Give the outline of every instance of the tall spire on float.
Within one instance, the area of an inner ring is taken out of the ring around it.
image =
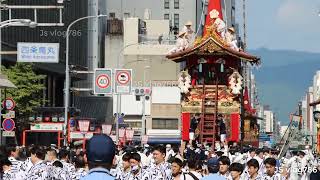
[[[223,17],[221,5],[221,0],[207,0],[209,1],[208,4],[207,13],[206,20],[204,28],[203,35],[207,34],[206,33],[206,27],[211,25],[210,18],[210,14],[209,16],[211,10],[215,9],[219,12],[219,16],[223,21]]]

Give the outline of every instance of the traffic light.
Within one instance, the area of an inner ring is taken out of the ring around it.
[[[149,100],[151,95],[151,88],[136,88],[134,92],[135,92],[136,98],[137,99],[141,100],[140,99],[140,96],[145,96],[145,100]]]

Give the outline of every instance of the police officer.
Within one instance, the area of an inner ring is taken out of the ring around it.
[[[87,176],[80,178],[80,180],[114,180],[115,178],[111,176],[110,171],[111,166],[112,168],[114,158],[115,156],[116,149],[115,145],[113,141],[109,136],[102,134],[98,135],[95,135],[88,141],[87,146],[87,158],[90,171],[89,171]]]

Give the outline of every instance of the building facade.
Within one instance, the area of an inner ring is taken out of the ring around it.
[[[38,97],[43,99],[43,107],[64,107],[64,101],[65,64],[66,50],[66,30],[70,23],[79,18],[91,15],[102,14],[106,14],[106,5],[104,0],[98,0],[90,1],[86,0],[70,1],[64,1],[64,3],[57,3],[57,1],[34,0],[34,1],[15,0],[3,2],[4,4],[29,7],[29,9],[12,9],[10,14],[12,19],[28,19],[35,20],[34,9],[30,6],[63,6],[62,13],[62,21],[63,25],[39,26],[35,28],[23,27],[10,27],[2,29],[2,51],[16,51],[18,42],[59,43],[59,63],[34,63],[36,72],[47,76],[44,83],[46,87],[43,93],[43,97]],[[91,70],[96,67],[102,67],[104,62],[104,45],[106,25],[107,21],[102,19],[98,21],[91,19],[78,22],[72,26],[70,34],[69,53],[69,63],[71,70]],[[91,118],[98,117],[99,121],[104,121],[107,119],[107,113],[103,113],[97,108],[97,104],[105,104],[100,107],[107,107],[106,98],[95,97],[91,95],[90,91],[77,91],[81,88],[92,88],[92,76],[80,76],[75,73],[71,73],[71,93],[70,106],[80,109],[80,116]],[[59,10],[37,9],[37,23],[59,23]],[[3,65],[9,66],[16,63],[16,55],[3,55]],[[9,11],[3,8],[2,13],[2,20],[9,19]],[[60,114],[62,118],[64,114]]]
[[[197,0],[193,1],[187,0],[160,0],[156,1],[150,0],[141,0],[137,1],[133,0],[107,0],[107,9],[109,16],[114,18],[121,19],[132,17],[136,17],[140,19],[147,20],[169,20],[169,27],[174,27],[175,26],[181,30],[184,25],[187,21],[190,21],[195,25],[192,27],[196,27],[197,11],[201,11],[201,7],[198,7]]]
[[[180,139],[180,91],[177,85],[177,76],[180,71],[180,67],[176,64],[165,59],[166,54],[175,44],[174,40],[160,42],[152,37],[162,31],[165,35],[169,35],[169,20],[141,20],[137,18],[126,18],[123,22],[123,42],[117,43],[116,46],[122,46],[115,52],[108,48],[105,53],[111,58],[106,58],[106,63],[107,67],[116,68],[114,67],[132,69],[133,77],[133,92],[129,95],[121,95],[121,110],[117,110],[117,101],[114,97],[113,108],[114,113],[118,111],[125,114],[124,123],[136,130],[136,135],[140,135],[142,126],[142,121],[145,121],[146,135],[149,135],[149,143],[155,142],[174,143],[178,143]],[[137,96],[134,89],[150,89],[152,94],[145,99],[145,96]],[[107,42],[114,42],[121,41],[121,36],[108,34],[107,38]],[[140,34],[142,28],[149,32],[148,36]],[[144,24],[143,27],[139,25]]]
[[[269,110],[264,110],[264,118],[266,123],[265,130],[266,133],[273,133],[274,131],[274,124],[275,124],[274,122],[275,120],[273,111]]]

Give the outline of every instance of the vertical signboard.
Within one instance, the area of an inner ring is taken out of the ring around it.
[[[130,94],[132,87],[132,69],[116,69],[115,72],[115,93],[118,94]]]
[[[101,68],[96,68],[94,72],[94,94],[112,94],[112,71],[111,69]]]

